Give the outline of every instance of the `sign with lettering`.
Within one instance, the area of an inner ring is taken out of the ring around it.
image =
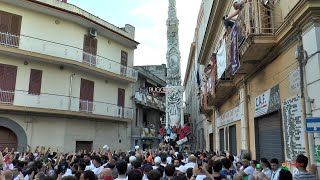
[[[289,87],[290,91],[292,94],[297,93],[300,91],[300,72],[298,67],[297,69],[296,69],[290,73],[289,79],[290,85]]]
[[[280,98],[279,85],[277,85],[260,95],[255,98],[255,117],[258,117],[275,111],[279,110],[281,105],[280,102]]]
[[[220,127],[237,121],[240,120],[240,111],[239,107],[237,107],[225,113],[217,118],[217,127]]]
[[[284,134],[285,146],[286,151],[285,156],[286,154],[286,161],[295,161],[296,157],[300,154],[305,154],[305,147],[304,132],[302,122],[302,115],[301,100],[300,96],[297,96],[286,100],[282,102],[282,110]]]
[[[306,118],[306,132],[311,133],[319,133],[320,131],[320,117],[309,117],[311,118]]]

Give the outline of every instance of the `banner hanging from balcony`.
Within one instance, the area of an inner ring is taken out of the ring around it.
[[[221,41],[221,44],[219,49],[216,55],[217,59],[217,71],[218,79],[220,79],[226,68],[226,43],[224,37]]]
[[[232,69],[232,75],[236,75],[235,74],[238,70],[240,67],[239,55],[238,40],[238,25],[236,22],[235,24],[232,31],[231,38],[231,43],[230,52],[231,56],[230,57],[230,61]]]

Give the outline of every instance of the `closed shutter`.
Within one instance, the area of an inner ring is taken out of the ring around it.
[[[260,158],[265,158],[269,159],[276,158],[281,162],[283,162],[283,157],[284,150],[283,145],[282,124],[281,116],[279,112],[277,112],[272,114],[256,119],[256,144],[257,160],[262,159]]]
[[[232,125],[234,126],[230,126],[229,129],[229,148],[230,154],[235,155],[237,155],[237,145],[236,130],[236,125]]]
[[[12,104],[14,100],[14,95],[16,82],[17,68],[16,66],[15,66],[0,64],[0,103],[3,104]]]
[[[121,66],[122,64],[120,71],[121,69],[121,74],[124,75],[128,74],[127,73],[127,63],[128,53],[124,51],[121,51]]]
[[[122,107],[123,108],[124,108],[125,100],[125,90],[120,88],[118,88],[118,106]]]
[[[121,51],[121,65],[126,66],[127,66],[127,63],[128,53],[124,51]]]
[[[0,11],[0,33],[2,33],[0,36],[0,44],[4,44],[8,46],[14,47],[18,47],[19,45],[19,38],[21,27],[21,23],[22,17],[18,15],[17,15],[2,11]],[[11,35],[3,34],[5,33],[9,33]]]
[[[219,136],[220,148],[220,152],[223,152],[225,150],[224,145],[224,129],[223,128],[219,130]]]
[[[83,52],[84,50],[83,58],[83,62],[94,66],[96,65],[96,61],[97,47],[97,39],[93,37],[88,35],[84,35],[84,39]]]
[[[29,88],[29,92],[28,92],[29,94],[40,95],[41,91],[42,75],[42,71],[40,70],[31,69],[30,75]]]
[[[122,107],[122,111],[120,110],[119,109],[119,113],[123,118],[124,114],[124,110],[123,110],[125,102],[125,90],[120,88],[118,88],[118,106],[121,107]],[[123,113],[120,113],[121,112]]]
[[[83,112],[92,113],[93,109],[93,105],[94,91],[94,83],[95,82],[84,79],[81,79],[80,92],[80,107],[79,107],[81,112]]]
[[[10,31],[10,26],[11,16],[10,14],[6,12],[0,11],[0,32],[2,33],[6,33]]]

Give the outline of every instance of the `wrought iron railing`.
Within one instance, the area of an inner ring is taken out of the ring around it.
[[[117,105],[105,102],[83,100],[79,98],[53,94],[42,93],[38,95],[29,94],[28,91],[19,90],[11,91],[4,90],[0,89],[0,104],[27,107],[42,108],[56,110],[62,110],[76,112],[87,113],[99,115],[103,115],[113,117],[124,118],[129,119],[133,119],[133,108],[128,108],[122,107]]]
[[[0,32],[0,45],[8,47],[17,48],[19,49],[36,53],[44,54],[56,57],[63,58],[79,62],[86,64],[117,74],[125,76],[132,79],[137,80],[138,78],[138,74],[136,70],[130,67],[124,67],[119,63],[110,59],[97,55],[92,54],[84,51],[82,49],[64,44],[59,43],[46,40],[24,35],[19,36],[8,33]]]

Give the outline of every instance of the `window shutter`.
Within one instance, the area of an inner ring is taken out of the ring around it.
[[[31,69],[30,75],[29,88],[29,94],[38,95],[40,95],[41,91],[42,75],[42,71],[40,70]]]
[[[17,15],[12,15],[11,18],[11,20],[10,33],[14,35],[18,35],[16,36],[20,35],[21,21],[22,17]]]
[[[128,53],[124,51],[121,51],[121,65],[126,66],[127,66],[127,63]]]
[[[120,88],[118,88],[118,106],[123,107],[124,109],[125,99],[125,90]]]
[[[16,78],[17,72],[17,68],[16,66],[6,65],[5,72],[5,90],[13,91],[15,90]]]
[[[0,11],[0,32],[5,33],[9,32],[10,28],[9,27],[11,19],[11,18],[10,14],[6,12]]]
[[[88,53],[92,53],[90,51],[90,36],[86,35],[84,37],[84,42],[83,51]]]
[[[80,95],[80,99],[82,100],[93,101],[94,91],[94,83],[95,82],[84,79],[81,79]]]
[[[91,54],[96,55],[97,53],[97,39],[90,37],[91,41],[90,46],[91,51],[90,52]]]

